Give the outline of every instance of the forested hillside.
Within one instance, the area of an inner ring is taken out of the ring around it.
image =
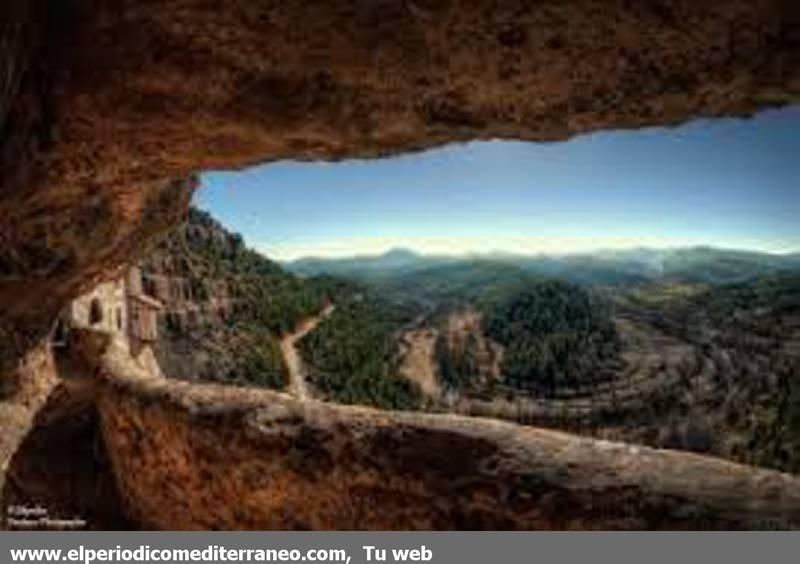
[[[410,255],[404,253],[401,267],[381,271],[371,258],[371,269],[361,269],[357,258],[345,264],[372,292],[339,320],[338,330],[315,334],[306,345],[309,357],[321,346],[334,356],[359,349],[372,352],[373,374],[394,375],[390,330],[401,323],[386,327],[377,340],[365,328],[375,326],[377,318],[390,319],[375,306],[376,300],[421,312],[396,336],[401,375],[424,391],[421,405],[476,415],[487,415],[633,442],[715,454],[739,461],[796,471],[800,468],[800,352],[800,279],[796,272],[797,257],[698,248],[669,251],[636,250],[587,256],[446,260],[442,257],[423,260],[414,269]],[[360,391],[347,397],[333,391],[329,397],[381,405],[401,405],[376,401],[376,378],[358,378],[351,383]],[[344,390],[357,363],[340,363],[339,380],[326,390]],[[370,350],[368,343],[382,343]]]
[[[367,291],[355,290],[349,293],[341,292],[336,302],[336,311],[317,328],[300,342],[303,357],[312,367],[312,382],[322,396],[330,400],[345,403],[367,404],[390,409],[413,409],[418,407],[421,397],[413,384],[398,374],[397,337],[402,328],[413,321],[415,313],[412,308],[387,301]]]
[[[331,304],[330,313],[296,342],[312,398],[395,409],[428,409],[485,415],[661,447],[693,450],[785,470],[800,472],[800,274],[794,273],[796,257],[699,248],[668,252],[641,250],[584,257],[509,259],[505,257],[462,259],[436,257],[420,260],[412,253],[396,251],[384,257],[336,261],[337,276],[296,276],[250,249],[204,212],[192,210],[186,224],[161,243],[142,264],[146,292],[166,304],[156,354],[167,376],[275,388],[285,387],[288,373],[278,340]],[[303,263],[308,272],[324,272],[326,260]]]
[[[399,409],[412,409],[418,406],[419,396],[412,384],[397,375],[395,340],[398,331],[413,319],[415,309],[385,300],[355,284],[329,276],[301,279],[287,272],[279,265],[247,247],[240,236],[229,232],[205,212],[192,208],[185,224],[158,245],[141,264],[147,292],[165,304],[166,309],[161,318],[160,336],[155,348],[160,365],[168,377],[284,389],[287,383],[287,368],[279,344],[281,336],[291,331],[302,321],[317,314],[329,303],[337,304],[333,314],[300,342],[300,348],[311,371],[311,383],[319,397],[339,402],[366,404]]]
[[[796,472],[800,471],[800,276],[796,275],[767,276],[754,281],[713,288],[688,300],[684,325],[686,337],[695,340],[710,355],[716,355],[730,366],[719,386],[723,391],[721,405],[710,404],[708,408],[724,412],[730,433],[740,438],[726,445],[740,460],[753,464],[775,467]]]
[[[154,249],[141,264],[147,292],[166,305],[155,352],[167,376],[185,379],[194,379],[281,388],[286,382],[286,370],[278,344],[279,336],[290,330],[301,320],[318,312],[335,289],[335,285],[322,279],[314,282],[300,280],[258,253],[246,247],[240,236],[229,232],[205,212],[191,208],[187,221]]]
[[[505,347],[502,370],[508,384],[525,391],[533,391],[553,395],[557,390],[596,384],[613,377],[614,363],[621,349],[621,343],[611,319],[608,305],[581,288],[560,281],[548,281],[532,284],[486,308],[485,328],[487,335]]]
[[[534,276],[515,266],[487,260],[461,260],[425,267],[382,278],[374,277],[364,282],[388,299],[430,307],[454,307],[465,304],[475,304],[484,305],[501,299],[516,292],[535,280]]]

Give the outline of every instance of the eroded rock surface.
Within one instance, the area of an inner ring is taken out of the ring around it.
[[[84,530],[128,530],[136,526],[125,518],[117,491],[115,478],[110,469],[98,422],[98,416],[91,397],[72,389],[62,383],[55,388],[46,402],[37,412],[28,432],[10,462],[5,487],[0,487],[0,502],[3,506],[38,507],[46,508],[50,519],[80,520],[84,523],[75,527]],[[5,523],[10,528],[14,527],[13,523]],[[4,519],[0,517],[0,529]]]
[[[297,399],[278,392],[186,383],[151,377],[128,359],[124,350],[111,347],[103,355],[88,357],[85,364],[95,386],[102,429],[124,502],[132,518],[147,527],[174,529],[692,529],[797,527],[800,523],[800,478],[696,455],[624,445],[482,419],[373,410]]]
[[[142,242],[177,221],[192,185],[182,180],[202,169],[239,166],[284,158],[323,159],[383,155],[469,139],[504,138],[552,140],[598,129],[674,124],[696,116],[743,115],[766,106],[796,101],[800,92],[798,9],[794,0],[688,0],[528,2],[513,0],[406,0],[255,3],[244,0],[219,5],[198,0],[82,0],[66,3],[12,0],[3,4],[2,61],[10,69],[0,92],[0,121],[3,131],[0,185],[0,325],[38,334],[54,309],[142,249]]]
[[[56,368],[49,347],[43,345],[31,349],[5,372],[0,379],[0,492],[3,488],[7,469],[16,450],[33,425],[37,411],[46,403],[51,391],[56,385],[58,380]]]

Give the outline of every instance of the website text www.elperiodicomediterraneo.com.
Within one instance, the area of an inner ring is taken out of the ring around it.
[[[220,546],[209,546],[203,549],[157,549],[146,546],[130,549],[119,547],[104,549],[86,548],[82,546],[71,550],[53,549],[10,549],[11,562],[28,563],[44,563],[48,562],[89,564],[104,563],[121,564],[147,562],[228,562],[232,563],[259,562],[281,563],[288,562],[336,562],[350,564],[351,556],[346,549],[310,549],[306,550],[292,549],[231,549]],[[383,549],[367,545],[361,547],[365,561],[387,561],[389,555],[394,562],[430,562],[433,556],[432,551],[424,546],[412,549],[401,548]]]

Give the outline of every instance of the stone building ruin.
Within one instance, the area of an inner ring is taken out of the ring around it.
[[[60,316],[52,337],[53,346],[62,347],[67,346],[70,329],[88,329],[105,333],[128,346],[132,352],[140,351],[145,345],[155,342],[158,337],[158,318],[164,307],[162,303],[145,292],[144,278],[140,268],[132,265],[118,278],[101,284],[70,302]]]

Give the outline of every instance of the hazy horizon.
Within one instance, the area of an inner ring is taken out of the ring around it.
[[[782,254],[800,251],[800,199],[797,185],[800,169],[796,148],[800,143],[800,106],[763,112],[751,119],[698,120],[678,127],[601,132],[554,143],[495,141],[450,145],[424,152],[372,160],[350,160],[334,163],[279,162],[234,172],[203,173],[196,203],[243,236],[247,243],[273,259],[288,261],[306,257],[325,258],[376,255],[401,247],[423,254],[570,254],[646,247],[659,249],[703,246]]]
[[[331,254],[325,255],[307,255],[284,259],[278,258],[259,248],[254,248],[268,257],[283,263],[291,263],[309,260],[368,259],[381,257],[391,253],[412,253],[423,258],[485,258],[490,259],[495,256],[528,257],[550,257],[555,258],[577,256],[591,256],[610,255],[629,252],[676,252],[705,249],[721,252],[741,252],[754,253],[780,257],[800,254],[800,249],[795,249],[784,251],[768,251],[757,249],[726,247],[701,244],[699,245],[671,246],[658,246],[639,245],[614,248],[606,247],[572,251],[549,251],[518,252],[503,250],[498,250],[455,252],[450,251],[434,252],[421,251],[407,246],[399,245],[376,252],[359,253],[351,252],[338,255]]]

